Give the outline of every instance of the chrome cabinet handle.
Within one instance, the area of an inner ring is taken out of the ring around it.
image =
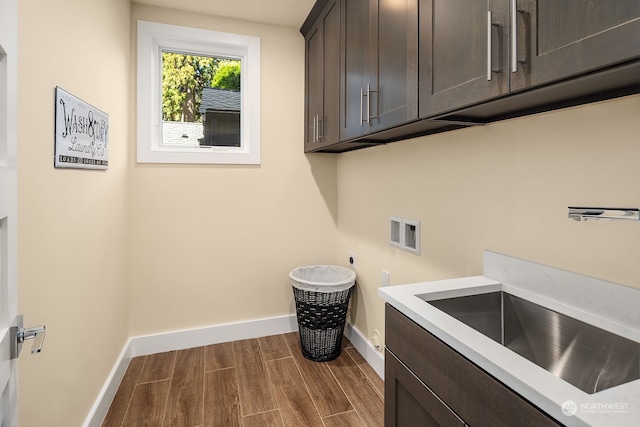
[[[367,123],[370,127],[371,125],[371,86],[369,83],[367,86]]]
[[[324,116],[322,116],[322,119],[318,114],[317,119],[317,134],[316,132],[317,138],[317,142],[319,142],[324,139]],[[321,132],[322,129],[322,134]]]
[[[487,13],[487,81],[492,81],[492,12],[490,9]]]
[[[376,119],[380,116],[371,116],[371,100],[370,102],[371,97],[371,93],[379,93],[379,90],[371,90],[371,88],[370,84],[367,84],[367,95],[366,93],[367,101],[367,108],[366,123],[371,126],[371,119]]]
[[[316,114],[313,118],[313,131],[312,142],[319,142],[320,140],[320,132],[319,128],[320,124],[320,116]]]
[[[312,126],[312,141],[310,142],[316,142],[315,133],[316,135],[316,117],[318,117],[314,115],[313,117]]]
[[[492,12],[490,9],[487,13],[487,67],[486,71],[487,75],[487,81],[492,81],[492,73],[500,73],[500,68],[494,69],[492,61],[493,56],[492,43],[492,31],[494,26],[499,28],[499,24],[493,23],[492,18]]]
[[[360,89],[360,111],[361,127],[365,122],[367,125],[371,125],[371,119],[379,117],[377,116],[371,116],[371,103],[370,101],[371,97],[371,93],[378,93],[378,90],[371,90],[371,85],[367,83],[366,94],[363,88]],[[363,99],[365,96],[367,99],[367,103],[366,114],[363,119]]]
[[[364,124],[363,113],[363,105],[364,91],[362,87],[360,90],[360,124],[361,126]]]
[[[516,74],[518,65],[517,56],[517,0],[511,0],[511,72]]]
[[[371,91],[370,84],[367,84],[367,107],[366,122],[369,126],[370,124],[370,117],[371,119],[370,112],[370,97]]]

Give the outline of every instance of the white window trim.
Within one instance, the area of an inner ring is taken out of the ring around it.
[[[143,21],[138,21],[137,29],[138,33],[137,104],[137,162],[142,163],[184,163],[207,164],[260,164],[260,39],[257,37],[163,24]],[[170,50],[198,54],[204,56],[222,56],[240,59],[242,63],[241,82],[241,147],[163,147],[161,143],[162,128],[161,93],[161,50]]]

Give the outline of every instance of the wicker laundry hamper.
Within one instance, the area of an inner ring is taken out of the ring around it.
[[[320,362],[336,359],[340,355],[342,340],[350,297],[355,283],[356,275],[353,270],[343,267],[327,265],[315,265],[296,268],[289,273],[295,300],[298,326],[302,351],[305,358]]]

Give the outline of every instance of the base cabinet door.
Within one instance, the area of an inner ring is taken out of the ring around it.
[[[385,427],[448,427],[465,426],[464,422],[451,411],[440,399],[388,350],[385,350]]]

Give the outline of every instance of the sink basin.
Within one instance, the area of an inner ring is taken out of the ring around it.
[[[587,393],[591,394],[632,381],[640,379],[640,343],[631,340],[549,309],[502,291],[435,300],[427,300],[419,295],[423,300],[532,362]]]

